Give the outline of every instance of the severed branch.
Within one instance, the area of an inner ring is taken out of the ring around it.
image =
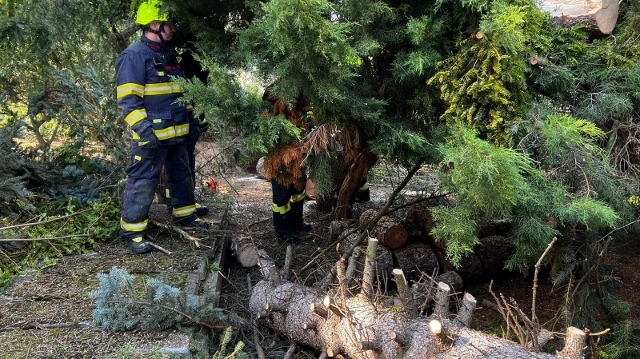
[[[407,281],[402,269],[398,268],[394,268],[392,272],[393,273],[394,281],[396,282],[398,290],[398,294],[402,303],[404,307],[412,318],[417,317],[417,312],[413,297]]]
[[[39,222],[33,222],[16,225],[4,227],[0,228],[0,232],[2,230],[7,230],[21,228],[25,227],[38,225],[50,223],[56,221],[74,216],[88,211],[90,210],[88,209],[76,212],[61,217],[55,218],[52,219]]]
[[[506,327],[506,333],[503,332],[503,337],[509,337],[512,329],[512,322],[511,318],[513,318],[513,314],[508,310],[508,306],[503,306],[500,300],[492,290],[493,280],[491,280],[488,291],[492,296],[497,306],[497,309],[505,321]],[[515,325],[519,325],[518,321],[514,317],[515,321]]]
[[[373,286],[375,271],[376,252],[378,245],[378,240],[375,238],[369,238],[368,244],[365,257],[365,261],[362,278],[361,285],[361,290],[364,295],[369,298],[373,295]]]
[[[80,237],[89,237],[89,235],[87,234],[79,234],[77,235],[71,235],[55,237],[33,238],[0,238],[0,242],[12,242],[17,241],[15,242],[26,241],[41,241],[56,240],[73,238]]]
[[[154,243],[149,241],[150,242],[148,242],[150,246],[168,255],[169,255],[173,254],[168,250]]]
[[[181,238],[192,241],[197,248],[199,248],[201,239],[198,238],[190,235],[190,234],[183,230],[175,226],[170,225],[156,221],[150,220],[149,222],[156,226],[160,227],[177,232],[180,236]]]
[[[338,291],[343,299],[347,298],[349,294],[348,289],[348,284],[346,272],[346,267],[344,259],[341,259],[336,262],[336,269],[338,284]]]
[[[534,267],[535,269],[534,274],[532,294],[532,308],[531,306],[532,315],[531,319],[537,326],[538,320],[536,313],[536,300],[538,281],[538,275],[541,264],[543,259],[552,247],[555,242],[557,241],[557,237],[554,237],[538,260]]]
[[[282,280],[287,281],[289,281],[290,271],[291,273],[291,267],[293,259],[293,253],[292,246],[288,245],[286,248],[285,260],[281,272],[281,276]]]

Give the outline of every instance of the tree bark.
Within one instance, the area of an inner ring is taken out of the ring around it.
[[[346,298],[330,293],[321,294],[310,288],[290,283],[277,285],[269,281],[261,281],[254,286],[249,304],[250,310],[260,318],[262,323],[286,336],[296,343],[309,346],[332,357],[340,355],[353,359],[463,358],[467,359],[492,358],[560,358],[555,355],[535,352],[508,340],[489,335],[464,327],[459,327],[456,322],[427,316],[421,316],[411,319],[407,312],[379,306],[361,295]],[[430,321],[436,319],[444,326],[443,331],[435,334],[431,330]],[[562,352],[568,354],[564,358],[578,359],[573,349]],[[447,333],[448,337],[435,338],[441,333]],[[280,310],[267,310],[270,308],[277,308]]]
[[[606,34],[611,34],[617,22],[619,4],[617,0],[543,0],[537,4],[541,10],[550,14],[558,24],[564,26],[587,25],[591,32]]]
[[[402,247],[406,242],[409,235],[408,231],[397,217],[391,216],[383,216],[378,222],[375,227],[375,236],[379,241],[381,245],[391,249],[396,249]],[[360,217],[360,224],[366,224],[378,213],[373,208],[362,213]]]
[[[348,172],[342,182],[337,197],[337,201],[335,215],[336,219],[352,219],[352,208],[358,189],[360,188],[362,179],[367,177],[369,169],[367,156],[367,152],[363,152],[358,155],[355,160],[354,163],[349,166]]]
[[[415,311],[405,309],[416,307],[406,287],[400,301],[403,307],[381,305],[382,301],[370,291],[373,286],[371,274],[364,273],[360,284],[361,292],[353,296],[342,288],[322,293],[312,288],[285,281],[280,277],[274,277],[271,271],[263,271],[264,280],[254,285],[249,302],[249,309],[263,324],[285,335],[295,343],[312,347],[322,353],[320,357],[336,357],[356,359],[371,359],[496,358],[560,358],[577,359],[581,357],[585,333],[573,328],[568,331],[567,347],[557,355],[538,353],[514,342],[467,329],[477,300],[470,294],[465,292],[462,308],[454,321],[448,318],[448,310],[437,310],[430,316],[417,315]],[[375,249],[377,241],[371,237],[366,255],[369,262],[365,267],[371,269],[371,263],[375,263]],[[336,264],[343,285],[345,280],[344,259]],[[449,295],[440,295],[437,306],[441,308],[448,307]],[[396,280],[403,286],[408,284],[402,277],[402,271],[395,270]],[[442,293],[448,294],[449,285],[438,283]],[[261,253],[261,260],[268,260],[268,255]]]

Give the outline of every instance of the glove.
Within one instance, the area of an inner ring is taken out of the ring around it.
[[[203,133],[207,131],[209,127],[209,124],[207,120],[206,119],[202,119],[199,123],[199,128],[201,133]]]
[[[153,131],[152,127],[146,127],[139,135],[140,139],[138,141],[138,147],[145,149],[156,149],[159,145],[159,141],[157,137]]]

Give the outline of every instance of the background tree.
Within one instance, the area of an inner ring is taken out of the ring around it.
[[[28,226],[3,230],[0,234],[5,238],[43,238],[65,236],[72,237],[55,248],[44,242],[24,242],[19,245],[3,244],[4,254],[0,262],[0,270],[12,272],[23,266],[34,265],[43,259],[63,253],[86,251],[104,239],[112,239],[117,232],[117,218],[119,206],[118,182],[123,178],[125,138],[115,101],[113,62],[124,40],[118,29],[130,22],[129,2],[23,1],[0,2],[0,53],[3,59],[0,65],[0,123],[3,143],[1,164],[0,207],[3,215],[0,227],[18,223],[31,222]],[[64,226],[57,218],[71,218]],[[48,224],[35,226],[39,221]]]

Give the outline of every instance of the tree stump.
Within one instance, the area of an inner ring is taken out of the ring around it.
[[[563,359],[576,359],[583,358],[583,351],[585,346],[586,340],[586,335],[584,331],[574,327],[568,327],[566,334],[565,345],[563,349],[560,353],[560,357]]]

